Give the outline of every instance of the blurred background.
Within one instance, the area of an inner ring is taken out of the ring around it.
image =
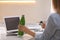
[[[20,2],[21,0],[20,1],[18,0],[15,2],[5,2],[4,1],[8,1],[10,0],[0,0],[0,17],[0,22],[3,22],[3,18],[7,16],[17,16],[22,17],[20,16],[24,14],[26,19],[26,23],[36,23],[42,21],[40,20],[45,21],[46,21],[48,17],[51,13],[52,12],[51,9],[52,8],[51,5],[51,0],[29,0],[28,3],[27,0],[23,0],[23,1],[27,1],[25,2]],[[3,1],[2,3],[1,1]],[[13,0],[13,1],[14,1],[15,0]]]

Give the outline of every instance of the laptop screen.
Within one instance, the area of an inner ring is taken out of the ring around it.
[[[19,19],[19,17],[8,17],[10,18],[5,18],[5,22],[7,30],[13,30],[18,29]]]

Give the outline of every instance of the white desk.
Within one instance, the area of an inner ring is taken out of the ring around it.
[[[0,40],[29,40],[33,38],[33,37],[27,34],[26,33],[23,37],[13,36],[6,36],[2,35],[2,38]]]
[[[5,28],[1,27],[0,28],[0,40],[30,40],[32,37],[33,39],[33,37],[27,34],[23,34],[25,35],[23,37],[15,36],[6,36],[6,34],[5,30],[1,30]]]
[[[31,38],[33,38],[33,37],[27,34],[25,34],[22,38],[17,36],[6,36],[6,28],[4,26],[0,25],[0,40],[35,40]],[[36,29],[36,27],[37,26],[37,29],[39,29],[37,25],[35,26],[34,28],[32,26],[31,28],[29,27],[27,28],[33,29]],[[31,26],[31,25],[30,24],[30,26]]]

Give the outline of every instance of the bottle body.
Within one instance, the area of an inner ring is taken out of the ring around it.
[[[18,34],[19,36],[23,36],[24,34],[24,32],[23,31],[19,31],[18,29]]]
[[[24,27],[25,23],[25,18],[23,14],[20,21],[19,20],[19,25],[23,25]],[[18,29],[18,34],[19,36],[23,36],[24,34],[24,32],[19,30]]]

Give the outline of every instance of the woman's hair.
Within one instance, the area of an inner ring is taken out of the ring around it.
[[[56,8],[60,9],[60,0],[52,0],[53,5],[54,9],[58,9]]]

